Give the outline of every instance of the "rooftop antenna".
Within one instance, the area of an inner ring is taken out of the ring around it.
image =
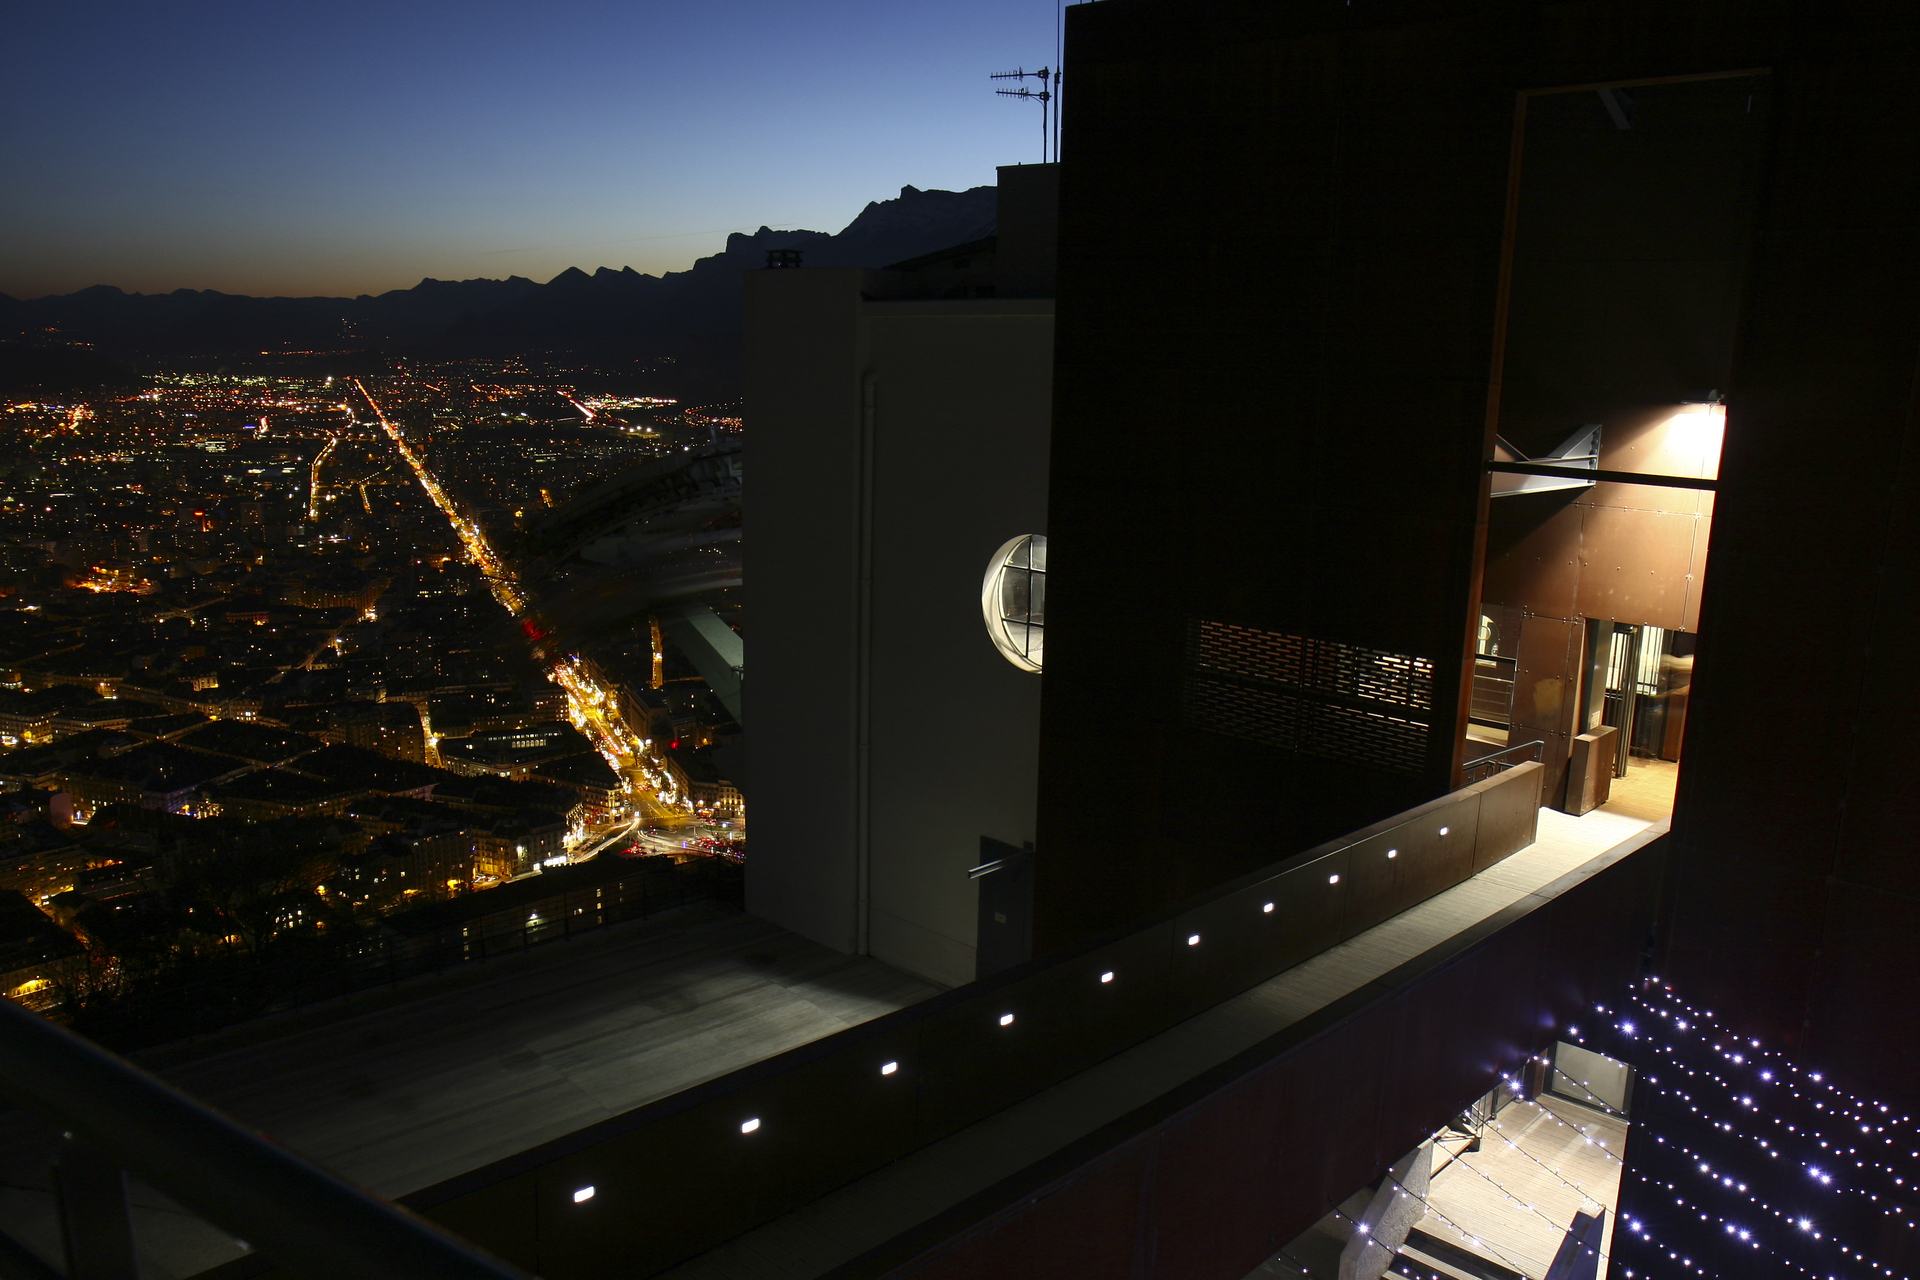
[[[1010,73],[995,73],[989,77],[994,80],[1037,78],[1043,87],[1036,91],[1023,85],[1012,89],[998,89],[994,91],[999,95],[1040,102],[1043,115],[1042,123],[1043,149],[1042,163],[1047,163],[1052,135],[1049,108],[1054,96],[1050,86],[1053,82],[1053,72],[1048,68],[1044,67],[1034,72],[1027,72],[1022,68]]]

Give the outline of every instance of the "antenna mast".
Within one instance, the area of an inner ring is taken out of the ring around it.
[[[1050,104],[1054,97],[1051,86],[1054,81],[1054,73],[1048,68],[1044,67],[1034,72],[1027,72],[1022,68],[1010,73],[995,73],[989,77],[994,80],[1023,80],[1030,77],[1039,79],[1042,87],[1037,91],[1022,85],[1018,88],[994,90],[998,95],[1031,101],[1038,101],[1042,108],[1043,163],[1047,163],[1052,137],[1052,129],[1050,123]]]

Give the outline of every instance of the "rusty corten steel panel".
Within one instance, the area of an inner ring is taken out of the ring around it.
[[[1691,565],[1695,517],[1616,508],[1586,507],[1580,551],[1581,566],[1576,601],[1578,616],[1678,630],[1684,629],[1687,576]]]
[[[1212,1104],[1194,1108],[1163,1128],[1158,1137],[1150,1204],[1155,1241],[1153,1277],[1244,1276],[1249,1262],[1278,1249],[1326,1213],[1328,1187],[1358,1188],[1401,1154],[1380,1149],[1378,1118],[1384,1105],[1382,1076],[1355,1069],[1355,1064],[1391,1058],[1398,1042],[1389,1019],[1354,1022],[1322,1041],[1302,1046],[1279,1072],[1253,1076]],[[1266,1207],[1262,1213],[1243,1212],[1248,1202]],[[1234,1196],[1222,1198],[1222,1185],[1236,1188]],[[1195,1169],[1211,1169],[1208,1177],[1191,1177]]]
[[[1706,514],[1695,521],[1691,551],[1689,577],[1687,583],[1681,630],[1697,634],[1702,590],[1712,526],[1711,514]]]
[[[964,1247],[912,1272],[916,1280],[971,1280],[990,1273],[997,1280],[1056,1280],[1060,1276],[1121,1278],[1132,1275],[1141,1232],[1140,1219],[1156,1161],[1153,1151],[1137,1147],[1048,1198],[1048,1214],[1014,1213],[987,1226]],[[982,1253],[993,1257],[992,1271],[977,1270]]]
[[[1717,474],[1720,417],[1706,414],[1705,407],[1663,404],[1607,419],[1598,467],[1603,470],[1711,479]],[[1692,515],[1710,509],[1712,492],[1603,482],[1581,496],[1581,504]]]
[[[1489,602],[1525,608],[1532,614],[1562,619],[1575,617],[1579,550],[1584,509],[1570,503],[1548,516],[1541,513],[1542,504],[1563,500],[1552,495],[1506,498],[1493,505],[1482,597]]]
[[[1522,628],[1509,739],[1516,744],[1536,737],[1544,741],[1541,761],[1547,772],[1542,784],[1545,802],[1558,807],[1577,711],[1578,682],[1585,641],[1585,622],[1530,615]]]

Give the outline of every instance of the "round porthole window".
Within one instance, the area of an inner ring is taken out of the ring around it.
[[[1046,535],[1018,535],[1001,546],[991,559],[983,582],[981,601],[985,623],[994,645],[1007,660],[1023,671],[1041,672],[1043,655],[1046,557]]]

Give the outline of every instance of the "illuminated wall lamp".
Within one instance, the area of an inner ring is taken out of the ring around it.
[[[1386,854],[1387,859],[1393,859],[1397,858],[1398,849],[1389,849]]]
[[[880,1073],[884,1076],[896,1073],[898,1069],[898,1065],[897,1061],[890,1061],[880,1066]]]
[[[1190,935],[1187,941],[1187,945],[1192,946],[1197,946],[1201,940],[1201,935],[1197,934]]]
[[[1275,903],[1271,902],[1266,902],[1262,909],[1263,913],[1272,913],[1275,909]]]
[[[759,1128],[761,1123],[758,1118],[752,1118],[743,1122],[740,1127],[742,1134],[748,1134],[754,1132]]]
[[[596,1190],[595,1186],[590,1185],[579,1189],[573,1193],[573,1202],[577,1204],[582,1203],[594,1197]]]
[[[1014,1015],[1011,1013],[1002,1014],[999,1020],[999,1024],[1003,1027],[1011,1025],[1014,1021]]]
[[[1328,883],[1331,885],[1337,885],[1340,881],[1340,877],[1337,873],[1329,876]]]
[[[1104,984],[1112,982],[1115,976],[1113,971],[1106,971],[1100,975],[1099,981]]]
[[[1449,827],[1443,826],[1439,828],[1438,834],[1443,837],[1449,834]]]

